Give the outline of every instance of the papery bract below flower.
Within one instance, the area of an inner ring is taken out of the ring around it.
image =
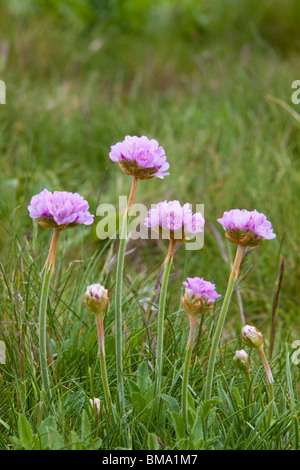
[[[110,159],[114,162],[117,162],[124,173],[134,176],[139,179],[149,179],[155,177],[162,179],[170,173],[165,172],[169,169],[169,164],[166,160],[166,156],[163,147],[159,146],[157,140],[153,139],[149,139],[145,136],[140,137],[134,136],[126,136],[124,141],[118,143],[112,146],[109,155]]]
[[[212,309],[216,299],[222,296],[215,291],[215,284],[210,283],[210,282],[198,277],[192,278],[187,278],[187,282],[183,282],[183,285],[185,285],[185,292],[181,300],[183,306],[187,314],[193,316],[204,313],[209,310]]]
[[[88,225],[92,224],[95,217],[88,212],[89,206],[86,200],[82,196],[77,193],[62,191],[57,191],[51,192],[45,189],[42,192],[32,197],[30,204],[28,207],[30,217],[34,219],[38,219],[38,224],[43,227],[49,227],[56,228],[59,230],[63,230],[67,228],[71,228],[81,224]]]
[[[156,208],[149,210],[148,215],[145,221],[145,226],[156,229],[162,237],[180,241],[187,241],[191,235],[197,233],[202,232],[205,221],[201,213],[197,213],[193,214],[189,203],[185,203],[182,207],[179,201],[175,200],[170,202],[165,201],[157,204]]]
[[[257,246],[262,240],[275,238],[276,234],[273,233],[272,224],[267,219],[265,215],[255,210],[253,211],[235,209],[224,213],[222,218],[217,219],[224,229],[226,238],[231,242],[247,246]]]
[[[107,307],[109,300],[108,290],[103,287],[102,285],[98,284],[93,284],[88,286],[84,296],[84,302],[88,310],[96,315],[102,313]]]

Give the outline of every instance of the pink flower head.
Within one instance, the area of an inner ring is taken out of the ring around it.
[[[77,193],[73,193],[64,191],[56,191],[52,193],[45,188],[42,192],[32,197],[30,204],[28,207],[30,217],[34,219],[38,219],[38,224],[44,227],[51,227],[63,230],[67,228],[71,228],[81,224],[89,225],[93,223],[94,216],[88,212],[89,206],[87,202],[82,196]]]
[[[225,231],[225,235],[228,240],[234,243],[246,246],[257,246],[262,240],[275,238],[277,236],[273,232],[272,226],[264,214],[260,213],[255,210],[253,211],[235,209],[224,213],[222,218],[218,219],[218,221],[223,227]]]
[[[193,316],[204,313],[212,308],[216,299],[222,296],[215,291],[215,285],[203,279],[204,278],[195,277],[193,278],[187,278],[187,282],[183,282],[183,285],[185,285],[185,293],[181,300],[183,306],[185,310],[189,315]]]
[[[134,136],[126,136],[124,141],[118,143],[112,146],[109,156],[112,161],[118,163],[123,172],[129,175],[133,175],[139,179],[149,179],[155,177],[162,179],[167,175],[170,174],[165,171],[169,169],[169,164],[166,160],[166,156],[163,147],[159,146],[158,142],[154,139],[149,139],[145,136],[140,137]]]
[[[155,228],[161,234],[168,238],[180,241],[184,241],[188,240],[188,235],[190,235],[201,232],[206,221],[200,213],[193,214],[189,202],[181,206],[178,200],[170,201],[169,202],[165,201],[157,204],[156,208],[149,210],[148,217],[145,221],[146,226]]]

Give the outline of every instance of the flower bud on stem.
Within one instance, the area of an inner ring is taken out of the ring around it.
[[[256,328],[252,326],[246,325],[242,329],[242,339],[244,343],[248,346],[257,350],[263,366],[265,370],[266,375],[269,386],[269,399],[270,405],[268,417],[268,425],[270,426],[272,418],[273,409],[274,391],[274,381],[271,370],[268,363],[264,350],[263,346],[264,340],[262,335],[260,331]]]
[[[115,421],[111,398],[108,381],[106,364],[105,355],[104,331],[103,317],[102,313],[95,316],[97,331],[98,345],[98,353],[100,358],[101,374],[104,392],[106,404],[110,419],[113,425],[115,425]]]
[[[106,367],[105,354],[104,326],[103,319],[103,313],[106,309],[109,301],[108,290],[99,284],[93,284],[88,286],[83,299],[88,311],[94,314],[96,323],[98,346],[98,353],[100,357],[101,374],[105,398],[107,410],[111,421],[114,426],[115,423],[114,415],[111,398],[107,376],[107,371]]]
[[[195,338],[197,323],[197,319],[198,315],[203,315],[212,309],[217,298],[222,297],[215,291],[215,285],[208,281],[206,281],[202,278],[196,277],[192,278],[188,277],[187,282],[183,282],[186,288],[184,294],[181,299],[182,306],[189,317],[190,328],[188,340],[186,348],[186,354],[183,377],[182,390],[182,415],[185,422],[186,431],[188,431],[188,380],[190,361]]]

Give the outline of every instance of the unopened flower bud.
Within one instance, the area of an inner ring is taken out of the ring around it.
[[[261,332],[256,328],[252,326],[247,325],[242,328],[242,339],[245,345],[251,347],[249,348],[261,349],[264,341]]]
[[[250,373],[249,372],[250,368],[251,360],[247,353],[243,350],[239,350],[235,352],[234,360],[235,362],[237,367],[244,372]]]
[[[98,398],[93,398],[95,399],[90,399],[91,406],[95,409],[95,411],[99,413],[100,407],[100,399]]]
[[[92,313],[96,315],[101,314],[107,307],[109,299],[108,290],[99,284],[93,284],[88,286],[84,296],[84,302],[88,310]]]
[[[92,416],[95,415],[98,421],[99,417],[100,409],[100,405],[101,403],[99,398],[94,398],[89,400],[92,410],[90,410]]]
[[[186,287],[185,292],[181,299],[182,306],[183,306],[187,314],[191,316],[195,316],[206,313],[209,310],[213,308],[215,300],[221,296],[215,291],[215,285],[209,282],[204,280],[203,278],[196,277],[194,278],[188,278],[188,281],[183,283]]]

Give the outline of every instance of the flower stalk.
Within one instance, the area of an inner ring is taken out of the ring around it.
[[[186,428],[187,430],[188,426],[188,383],[189,371],[191,356],[194,344],[197,322],[197,316],[189,316],[190,324],[190,328],[188,342],[187,341],[185,360],[183,373],[182,394],[182,415],[185,422]]]
[[[55,260],[59,235],[59,230],[55,227],[52,237],[48,256],[45,264],[43,270],[44,271],[43,276],[39,310],[39,350],[40,364],[42,376],[42,385],[46,400],[51,404],[51,396],[50,383],[47,360],[47,308],[49,292],[50,279],[55,266]]]
[[[55,228],[53,231],[53,233],[49,250],[48,256],[44,266],[44,270],[50,269],[48,270],[54,271],[57,248],[60,231],[59,229]]]
[[[103,313],[107,308],[109,300],[108,290],[99,284],[93,284],[88,286],[83,299],[88,311],[94,314],[95,318],[98,344],[98,352],[100,359],[101,374],[107,411],[108,411],[111,422],[115,424],[114,414],[112,404],[108,381],[105,356],[105,343],[104,332]]]
[[[158,318],[157,333],[157,345],[156,368],[156,392],[158,400],[159,400],[161,392],[162,373],[163,365],[163,349],[164,327],[164,321],[166,305],[167,289],[170,271],[175,251],[176,244],[176,240],[171,239],[169,242],[169,246],[167,254],[164,263],[164,270],[163,274],[159,302]]]
[[[128,214],[131,207],[133,205],[137,186],[137,178],[133,175],[130,192],[126,209],[122,221],[121,225],[119,249],[118,255],[116,275],[115,307],[116,346],[116,356],[117,376],[117,380],[119,396],[119,405],[123,415],[125,412],[125,399],[124,392],[123,369],[123,356],[122,352],[123,348],[123,325],[122,302],[123,279],[124,263],[127,240]]]
[[[238,244],[235,258],[232,269],[230,274],[228,283],[225,295],[223,301],[212,344],[208,365],[207,373],[207,377],[205,387],[205,400],[209,400],[211,397],[212,386],[217,352],[221,337],[230,302],[236,281],[238,279],[240,267],[243,255],[243,245]]]
[[[82,224],[87,225],[91,225],[94,220],[94,216],[89,213],[89,205],[83,197],[77,193],[73,193],[64,191],[57,191],[51,192],[45,189],[42,192],[32,197],[28,209],[30,217],[37,220],[37,222],[41,227],[54,229],[49,251],[48,256],[43,269],[43,276],[39,310],[39,353],[42,378],[42,386],[47,400],[51,405],[51,395],[47,359],[46,328],[47,307],[51,275],[54,270],[57,247],[60,231],[76,227]]]
[[[272,425],[271,424],[273,412],[274,389],[274,381],[270,367],[267,360],[263,346],[261,346],[259,350],[258,348],[258,353],[265,371],[269,388],[269,401],[270,405],[268,413],[268,426]]]
[[[103,316],[101,312],[100,314],[96,315],[95,316],[97,332],[98,344],[98,352],[100,359],[101,375],[103,386],[106,405],[109,415],[111,421],[114,426],[115,424],[114,414],[113,410],[111,396],[108,382],[107,373],[105,354],[104,330]]]

